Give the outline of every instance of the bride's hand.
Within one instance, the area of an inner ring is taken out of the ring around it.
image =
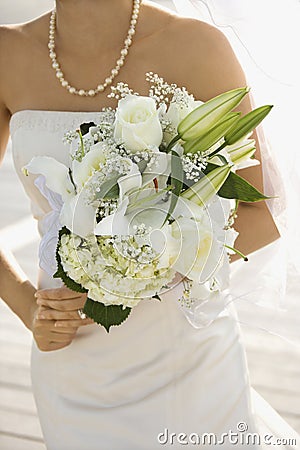
[[[86,300],[86,294],[77,293],[65,287],[61,287],[63,288],[38,290],[35,295],[37,300],[37,307],[35,311],[32,326],[32,330],[34,338],[40,350],[45,351],[57,350],[70,345],[76,334],[79,327],[95,323],[91,318],[81,319],[78,314],[78,309],[83,308]]]

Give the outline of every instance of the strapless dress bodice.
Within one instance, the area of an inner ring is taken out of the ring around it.
[[[10,121],[10,130],[12,145],[13,158],[16,171],[25,190],[30,199],[33,216],[40,221],[43,217],[50,209],[49,204],[34,184],[35,176],[25,176],[21,169],[35,156],[50,156],[67,165],[69,157],[68,144],[64,143],[64,136],[68,131],[72,131],[79,127],[80,123],[95,121],[99,121],[102,112],[80,112],[58,111],[34,110],[22,110],[13,114]]]

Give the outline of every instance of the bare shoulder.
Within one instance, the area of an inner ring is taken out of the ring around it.
[[[204,101],[222,92],[246,85],[245,75],[239,62],[226,36],[219,29],[200,20],[180,17],[176,16],[166,31],[166,37],[168,42],[169,50],[168,64],[173,74],[176,74],[176,83],[184,86],[189,90],[198,98],[200,98]]]
[[[0,26],[0,66],[6,69],[0,71],[0,100],[9,106],[10,102],[10,98],[12,94],[11,90],[13,89],[14,95],[18,95],[18,85],[20,85],[20,74],[26,75],[29,69],[29,65],[33,60],[38,61],[39,52],[44,52],[45,45],[47,45],[47,29],[46,24],[48,19],[46,14],[30,22],[14,25],[10,25]],[[35,55],[33,59],[33,54]]]
[[[2,25],[0,28],[0,66],[2,70],[0,70],[0,103],[3,109],[6,103],[5,94],[7,90],[7,86],[6,81],[8,79],[11,65],[11,61],[18,47],[18,37],[20,33],[19,27],[15,25]]]
[[[16,46],[29,44],[31,42],[37,41],[44,37],[45,33],[44,34],[45,26],[49,19],[49,13],[47,13],[33,20],[26,22],[18,24],[8,25],[0,25],[0,57],[3,57],[4,54],[9,55],[11,50],[13,50]],[[21,53],[22,47],[18,53]]]
[[[17,25],[0,25],[0,61],[4,63],[4,58],[9,56],[8,55],[10,54],[10,50],[14,47],[17,42],[18,38],[18,36],[20,36],[21,31],[21,27]],[[1,67],[5,67],[2,64],[1,65]]]

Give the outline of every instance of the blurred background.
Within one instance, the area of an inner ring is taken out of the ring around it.
[[[0,446],[1,450],[45,450],[41,431],[31,390],[30,371],[30,359],[31,335],[18,319],[3,302],[0,302]],[[295,430],[300,431],[300,363],[299,346],[261,329],[243,325],[242,330],[248,358],[251,381],[253,386],[285,419]],[[35,223],[31,216],[28,200],[15,173],[9,144],[6,156],[0,171],[0,240],[10,247],[23,269],[34,283],[37,277],[38,257],[38,236]],[[0,0],[0,25],[27,21],[52,8],[53,0]],[[287,294],[289,305],[292,305],[284,319],[286,328],[293,330],[299,327],[300,305],[300,287],[298,278],[289,283]],[[267,88],[258,93],[259,101],[266,103],[270,97]],[[274,321],[273,312],[264,312],[263,323]],[[289,109],[280,112],[277,118],[278,124]],[[164,0],[164,6],[172,6],[171,0]],[[243,60],[243,49],[238,50],[239,56]],[[253,77],[262,76],[253,70]],[[281,63],[279,69],[278,76],[282,76]],[[290,69],[292,79],[296,75]],[[275,127],[273,122],[272,133]],[[273,135],[274,140],[278,137]]]

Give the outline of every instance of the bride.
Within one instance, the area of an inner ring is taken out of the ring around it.
[[[247,447],[257,449],[270,445],[259,438],[260,429],[251,396],[246,359],[233,307],[227,307],[209,326],[199,329],[192,328],[176,305],[180,285],[167,293],[158,308],[155,302],[141,302],[123,327],[115,327],[109,335],[91,320],[79,315],[86,298],[62,286],[40,268],[38,287],[32,285],[16,264],[1,251],[0,262],[0,296],[33,333],[31,368],[33,390],[46,445],[49,450],[152,449],[161,447],[180,448],[184,443],[195,444],[196,437],[208,433],[218,437],[235,432],[239,439],[249,435],[248,445],[239,440],[239,446],[227,437],[211,445],[217,448]],[[145,74],[150,71],[157,73],[169,82],[185,87],[198,99],[205,101],[221,93],[247,84],[245,75],[228,41],[218,29],[198,20],[184,18],[154,5],[151,1],[113,0],[56,0],[56,13],[48,13],[28,23],[0,28],[0,66],[6,69],[0,73],[0,154],[3,159],[10,131],[16,170],[31,201],[33,214],[38,221],[41,236],[47,231],[46,215],[51,209],[45,198],[39,192],[32,177],[24,178],[21,170],[35,155],[51,155],[65,164],[67,158],[62,139],[65,132],[78,126],[84,121],[95,121],[102,107],[115,106],[116,99],[108,98],[109,85],[122,81],[141,94],[147,95],[148,91]],[[250,206],[240,203],[235,227],[240,233],[236,246],[247,255],[278,239],[279,233],[265,201]],[[243,170],[242,176],[263,192],[263,179],[261,165]],[[238,109],[244,114],[251,110],[250,100],[245,98]],[[258,140],[256,158],[261,159]]]

